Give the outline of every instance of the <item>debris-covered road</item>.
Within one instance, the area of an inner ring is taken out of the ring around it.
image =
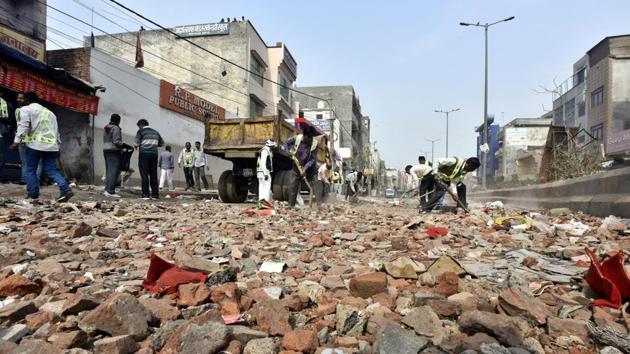
[[[253,204],[228,205],[212,200],[177,199],[166,202],[90,200],[84,195],[66,204],[25,205],[10,196],[0,200],[0,353],[261,353],[474,353],[630,353],[630,314],[624,305],[630,298],[630,283],[624,269],[625,250],[630,248],[630,222],[612,217],[601,219],[565,210],[529,211],[506,209],[499,203],[473,206],[471,215],[436,213],[418,215],[416,210],[380,201],[329,205],[319,212],[285,209],[252,211]],[[588,247],[603,264],[589,272]]]

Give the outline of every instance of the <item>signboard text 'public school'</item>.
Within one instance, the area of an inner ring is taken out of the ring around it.
[[[168,109],[201,121],[205,122],[207,114],[209,119],[225,119],[225,109],[190,92],[178,86],[164,80],[160,80],[160,106],[164,108]]]

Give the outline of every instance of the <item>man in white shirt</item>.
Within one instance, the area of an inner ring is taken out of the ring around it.
[[[331,181],[330,180],[330,172],[333,166],[329,163],[321,165],[318,169],[317,176],[317,180],[315,186],[315,195],[316,201],[319,206],[326,202]]]
[[[432,168],[426,160],[425,156],[419,156],[418,160],[419,164],[410,168],[409,171],[405,171],[409,174],[415,179],[419,189],[420,205],[421,208],[424,207],[429,199],[434,187],[433,178],[431,174]]]
[[[276,146],[275,142],[268,139],[260,152],[260,155],[257,162],[257,176],[259,184],[259,190],[258,197],[259,201],[258,208],[262,209],[266,208],[265,202],[271,202],[271,191],[272,181],[271,174],[273,171],[273,153],[271,149]]]
[[[195,184],[197,191],[201,191],[201,181],[203,181],[204,189],[209,190],[209,185],[205,175],[205,169],[210,169],[207,165],[207,161],[205,153],[201,148],[201,144],[198,140],[195,144],[195,148],[193,151],[194,156],[193,163],[193,169],[195,177]]]
[[[27,195],[30,200],[37,200],[39,196],[39,180],[37,176],[38,165],[41,160],[45,173],[59,186],[60,196],[56,201],[61,202],[66,202],[72,197],[73,193],[67,181],[56,168],[59,151],[60,139],[56,116],[49,110],[38,103],[39,97],[33,92],[27,92],[18,95],[17,100],[21,106],[20,113],[20,119],[11,149],[18,149],[20,143],[25,143],[25,155],[24,159],[26,163],[25,178],[27,185]]]
[[[351,173],[347,174],[345,178],[346,188],[345,198],[347,201],[349,197],[354,197],[357,193],[357,189],[358,173],[354,168]]]

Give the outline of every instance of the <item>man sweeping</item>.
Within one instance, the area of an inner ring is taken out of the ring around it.
[[[461,208],[467,209],[466,190],[466,186],[463,181],[467,173],[475,171],[480,165],[479,158],[473,157],[466,159],[462,159],[455,157],[449,158],[437,159],[431,172],[435,182],[435,187],[433,195],[421,211],[427,212],[433,210],[437,203],[446,193],[448,188],[456,190],[451,194]]]

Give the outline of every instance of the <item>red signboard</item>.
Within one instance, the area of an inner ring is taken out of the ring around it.
[[[205,117],[207,113],[211,119],[225,119],[225,109],[214,104],[178,86],[163,80],[160,81],[160,106],[167,109],[177,112],[203,122],[207,119]]]
[[[66,108],[73,111],[95,115],[97,114],[99,97],[85,94],[72,89],[67,88],[40,75],[26,70],[12,64],[3,63],[0,73],[0,86],[2,86],[18,92],[26,92],[31,91],[36,93],[41,100]]]
[[[621,131],[608,134],[607,138],[606,151],[607,154],[630,151],[630,129]]]

